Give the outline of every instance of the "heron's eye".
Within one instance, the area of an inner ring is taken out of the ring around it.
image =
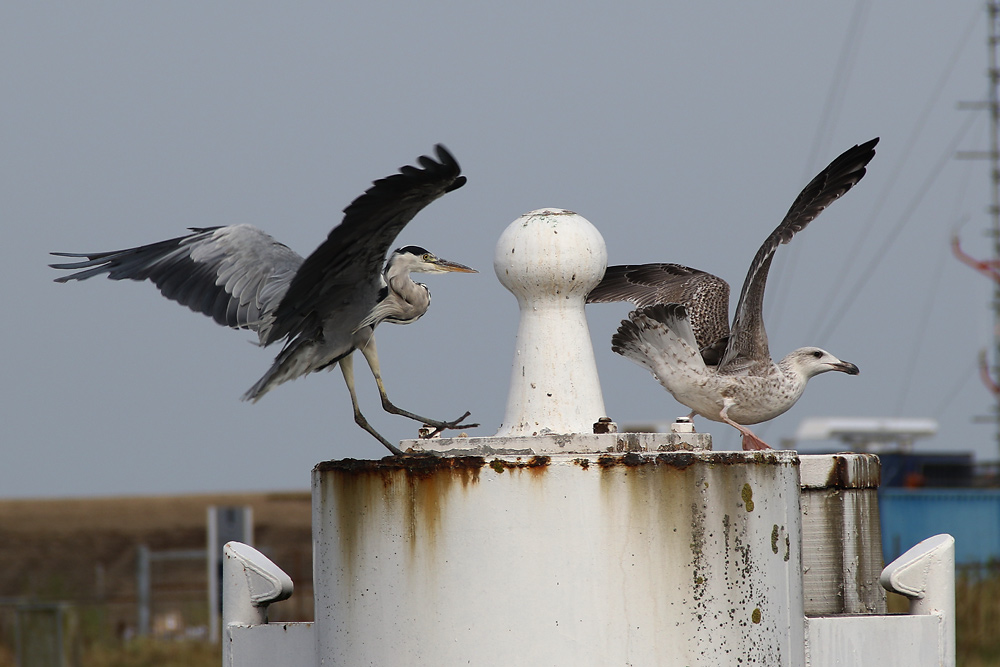
[[[431,261],[433,256],[429,253],[427,253],[422,256],[422,260],[427,262]]]
[[[813,352],[813,356],[818,359],[819,357],[820,359],[823,355],[822,352],[821,352],[817,350]]]

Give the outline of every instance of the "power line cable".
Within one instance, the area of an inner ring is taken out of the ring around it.
[[[932,414],[935,420],[941,421],[943,415],[957,397],[959,393],[964,387],[975,375],[976,366],[978,365],[978,360],[973,359],[963,371],[959,374],[958,381],[945,394],[941,402]]]
[[[958,44],[932,90],[904,147],[902,155],[896,162],[896,168],[890,176],[864,226],[861,235],[856,239],[838,278],[826,300],[827,304],[836,301],[842,288],[846,283],[874,225],[891,191],[909,160],[909,156],[922,133],[931,111],[937,102],[961,55],[968,43],[971,33],[982,17],[978,7],[968,24]],[[815,341],[818,333],[827,322],[822,318],[816,321],[807,339]]]
[[[910,203],[875,253],[867,266],[854,283],[840,307],[836,309],[829,309],[826,319],[829,323],[822,332],[821,340],[830,336],[843,319],[844,314],[853,301],[853,296],[861,290],[879,266],[883,263],[888,250],[902,231],[937,178],[952,158],[958,146],[979,115],[970,114],[949,145],[919,188]]]
[[[938,255],[938,260],[930,281],[930,289],[924,291],[925,295],[924,303],[914,333],[912,352],[904,358],[909,359],[903,374],[903,379],[893,414],[898,417],[901,413],[910,389],[914,372],[920,360],[920,352],[928,330],[928,324],[938,293],[946,257],[951,256],[945,249],[947,244],[941,244],[941,249]]]
[[[856,46],[863,32],[870,6],[870,0],[857,0],[849,22],[834,71],[834,75],[825,100],[817,129],[802,178],[804,184],[814,172],[820,151],[825,151],[829,145],[846,96],[846,91],[857,57],[858,50]],[[791,281],[782,280],[785,274],[795,275],[798,260],[800,253],[796,245],[796,251],[788,254],[787,262],[782,262],[776,267],[775,278],[772,282],[776,284],[772,302],[775,306],[769,318],[776,327],[780,326]]]

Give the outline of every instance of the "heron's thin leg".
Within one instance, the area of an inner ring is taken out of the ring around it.
[[[382,380],[374,337],[372,335],[362,344],[357,347],[365,357],[375,379],[381,398],[383,409],[390,413],[400,415],[436,428],[434,435],[445,429],[474,428],[480,424],[460,424],[462,420],[470,415],[468,411],[455,420],[448,422],[426,418],[397,407],[389,399]]]
[[[351,397],[355,421],[358,425],[376,438],[395,455],[402,455],[405,453],[397,447],[393,445],[377,432],[368,422],[361,412],[359,406],[355,390],[354,383],[353,363],[352,354],[348,354],[339,361],[340,366]]]

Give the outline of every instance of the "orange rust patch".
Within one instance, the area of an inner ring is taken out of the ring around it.
[[[425,477],[443,471],[451,471],[457,473],[463,484],[478,481],[480,471],[486,464],[485,458],[477,456],[455,457],[442,457],[431,454],[415,454],[400,456],[388,456],[378,460],[367,460],[347,459],[326,461],[316,465],[315,471],[322,472],[361,473],[367,472],[380,474],[403,470],[408,476]]]
[[[536,455],[524,460],[519,457],[512,461],[500,458],[493,459],[488,465],[500,474],[505,470],[516,470],[525,469],[537,473],[544,472],[550,464],[552,457]]]

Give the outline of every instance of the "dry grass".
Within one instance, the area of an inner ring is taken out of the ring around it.
[[[287,493],[194,495],[183,496],[0,501],[0,641],[0,667],[14,663],[10,655],[18,601],[71,603],[79,634],[78,645],[86,649],[80,658],[108,660],[115,650],[139,663],[160,651],[181,652],[183,665],[196,645],[190,642],[127,645],[122,649],[121,638],[134,634],[137,616],[136,592],[136,561],[139,544],[156,551],[205,549],[207,507],[249,505],[254,509],[255,545],[287,571],[295,583],[297,595],[273,607],[273,620],[311,621],[313,609],[311,583],[311,500],[308,491]],[[152,562],[153,605],[152,610],[155,631],[157,618],[181,617],[183,629],[207,624],[207,570],[204,560]]]
[[[97,645],[81,651],[77,663],[78,667],[217,667],[221,662],[221,645],[202,642],[176,642],[148,640],[136,640],[125,644],[107,645]],[[16,667],[16,659],[12,652],[0,646],[0,667]]]
[[[990,569],[960,572],[956,580],[956,594],[957,610],[956,627],[959,667],[994,667],[1000,664],[1000,568],[994,567]]]
[[[220,645],[201,642],[187,642],[141,641],[137,640],[117,647],[94,646],[81,656],[80,667],[217,667],[222,661]]]
[[[280,522],[291,527],[310,527],[309,492],[297,492],[252,494],[215,494],[170,496],[88,498],[41,500],[12,500],[0,501],[0,525],[6,531],[25,533],[44,533],[50,535],[81,530],[138,533],[152,529],[159,531],[196,526],[204,529],[206,507],[213,505],[251,505],[254,509],[255,521],[264,524]]]

